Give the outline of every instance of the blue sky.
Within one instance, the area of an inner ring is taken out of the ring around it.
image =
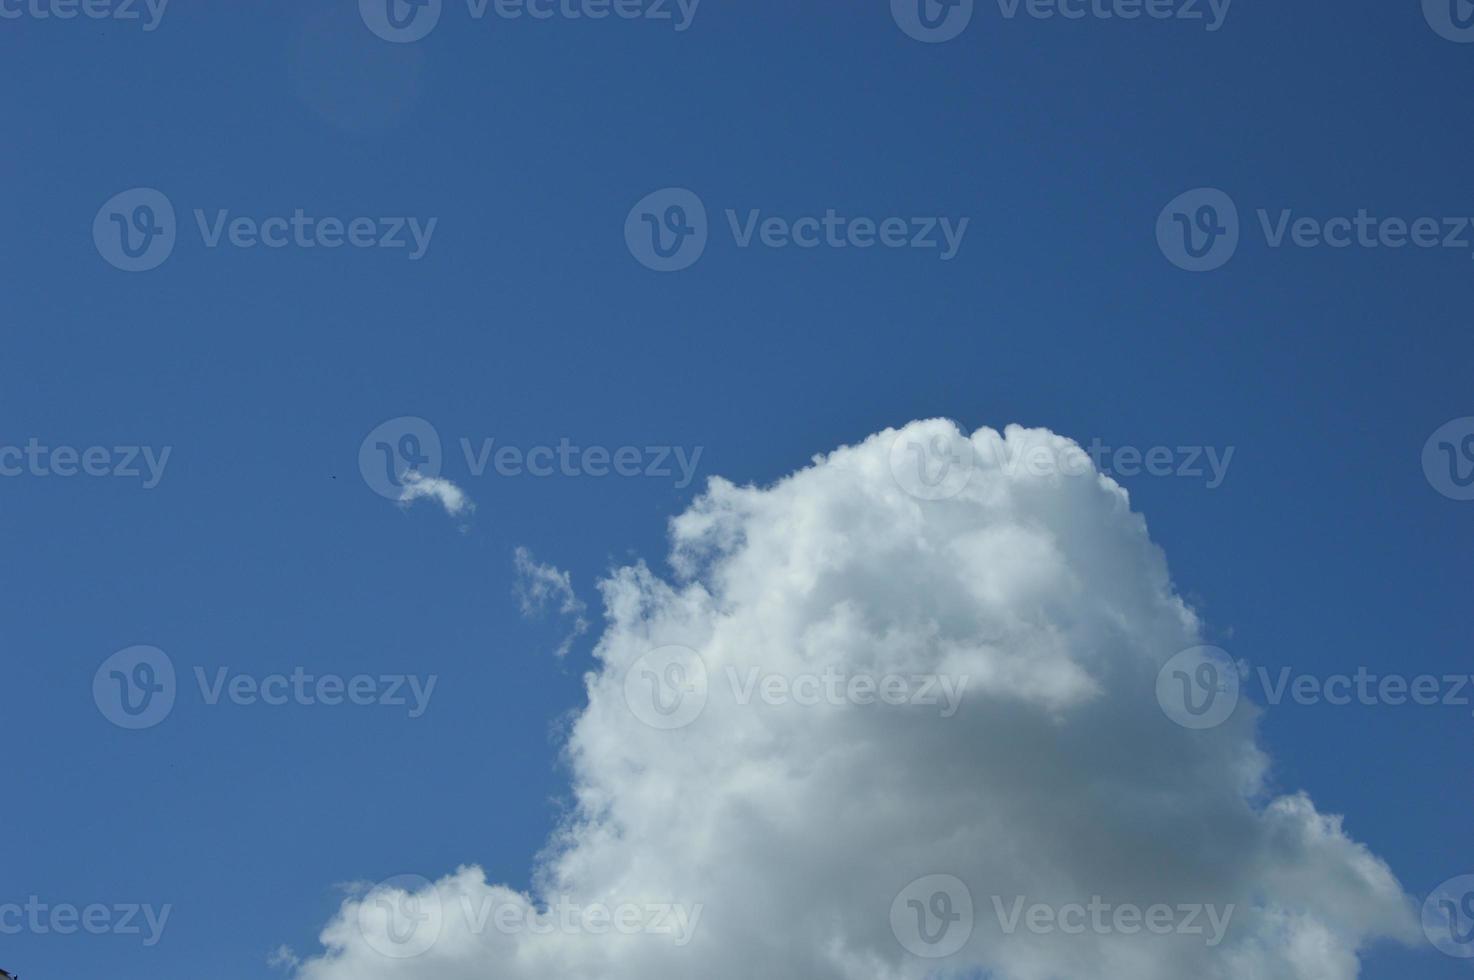
[[[942,415],[972,428],[1018,422],[1113,446],[1235,447],[1225,478],[1121,476],[1215,643],[1250,661],[1312,673],[1468,671],[1468,560],[1474,505],[1436,492],[1419,457],[1434,429],[1471,414],[1473,248],[1271,248],[1257,216],[1474,216],[1463,168],[1471,119],[1458,98],[1474,49],[1438,36],[1416,3],[1287,4],[1237,0],[1215,32],[1196,21],[1008,18],[986,2],[956,39],[932,45],[907,37],[884,2],[833,5],[703,0],[686,30],[652,20],[478,19],[453,1],[427,38],[403,45],[376,38],[347,0],[169,5],[159,23],[49,18],[0,19],[5,129],[0,446],[170,447],[162,478],[0,476],[6,765],[0,900],[173,904],[166,935],[154,948],[120,936],[0,936],[0,965],[26,976],[259,977],[278,943],[307,951],[342,897],[335,884],[481,863],[490,878],[523,887],[567,789],[557,734],[579,707],[600,619],[595,581],[640,556],[663,569],[667,524],[714,474],[763,484],[886,426]],[[1282,706],[1261,726],[1279,785],[1305,790],[1389,864],[1414,897],[1467,871],[1469,707]],[[394,707],[204,705],[188,677],[194,667],[243,673],[438,674],[433,702],[421,718]],[[726,213],[969,219],[959,249],[738,247]],[[193,210],[261,219],[294,215],[436,220],[427,249],[206,246]],[[360,443],[382,421],[427,419],[444,444],[442,472],[474,500],[475,512],[453,520],[430,502],[397,509],[359,474]],[[701,449],[696,477],[473,475],[459,442]],[[129,733],[103,719],[88,691],[102,661],[135,643],[166,650],[187,682],[164,724]],[[1237,203],[1243,231],[1232,261],[1207,273],[1177,269],[1157,245],[1158,214],[1182,192],[1217,187]],[[104,201],[139,186],[162,191],[177,212],[177,243],[157,269],[129,274],[100,256],[91,231]],[[625,219],[647,193],[689,188],[709,212],[707,248],[688,269],[651,272],[626,247]],[[514,595],[516,546],[568,571],[595,624],[562,661],[552,656],[567,623],[524,618]],[[1462,977],[1468,965],[1425,948],[1370,955],[1363,976]]]

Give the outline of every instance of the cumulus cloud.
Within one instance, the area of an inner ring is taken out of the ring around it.
[[[432,884],[407,879],[348,900],[322,933],[323,952],[299,966],[300,980],[446,980],[675,977],[864,980],[986,975],[995,980],[1181,980],[1348,980],[1358,975],[1358,953],[1376,939],[1412,940],[1417,928],[1411,904],[1385,864],[1301,793],[1275,796],[1247,701],[1220,726],[1195,731],[1174,722],[1157,702],[1157,676],[1173,655],[1202,642],[1198,617],[1173,591],[1165,558],[1121,488],[1105,476],[1005,465],[1035,447],[1073,454],[1073,444],[1045,430],[959,431],[933,419],[838,449],[768,488],[718,480],[671,525],[673,581],[640,564],[616,570],[600,585],[609,625],[594,650],[600,666],[586,676],[588,701],[566,743],[577,806],[539,858],[531,894],[488,883],[479,868],[463,867]],[[1021,925],[1014,908],[1104,906],[1112,908],[1210,907],[1226,918],[1217,940],[1181,929],[1162,935],[1136,920],[1063,918],[1053,931]],[[949,715],[938,700],[927,679],[949,679],[960,698]]]
[[[415,501],[421,499],[431,499],[439,502],[449,516],[458,516],[474,509],[474,505],[462,489],[448,479],[423,475],[412,470],[405,473],[402,478],[403,487],[398,500],[402,506],[409,506]]]
[[[522,614],[529,619],[543,615],[550,606],[554,606],[558,614],[572,619],[571,631],[555,651],[556,658],[563,658],[570,650],[575,639],[587,631],[589,625],[585,615],[587,608],[585,603],[577,597],[572,587],[570,574],[552,565],[537,562],[526,547],[517,547],[514,552],[514,561],[517,577],[514,589]]]

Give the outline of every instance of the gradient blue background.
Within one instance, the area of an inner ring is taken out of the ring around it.
[[[161,487],[114,479],[0,478],[1,901],[174,903],[165,941],[152,950],[127,937],[0,936],[0,965],[27,977],[259,977],[280,942],[307,953],[340,899],[334,883],[481,863],[492,878],[522,885],[559,807],[558,724],[578,706],[593,633],[556,665],[557,623],[525,623],[512,597],[514,545],[571,571],[584,599],[608,567],[642,555],[663,568],[665,521],[697,492],[660,479],[470,478],[455,441],[705,446],[701,474],[766,482],[836,445],[919,416],[949,415],[972,427],[1020,421],[1111,444],[1237,446],[1226,483],[1141,477],[1124,480],[1215,640],[1249,661],[1318,673],[1468,671],[1472,504],[1443,499],[1425,481],[1418,454],[1437,425],[1474,412],[1470,380],[1474,264],[1466,251],[1268,250],[1252,227],[1230,266],[1199,277],[1172,268],[1154,243],[1156,214],[1179,191],[1212,184],[1253,208],[1320,214],[1474,215],[1467,177],[1474,50],[1435,36],[1415,2],[1236,2],[1220,33],[1179,22],[1007,21],[987,2],[957,41],[924,46],[898,31],[885,0],[838,4],[705,0],[687,33],[654,22],[472,21],[456,1],[426,41],[391,46],[367,32],[351,0],[174,3],[156,33],[116,22],[0,21],[0,196],[0,444],[174,446]],[[1267,714],[1263,731],[1284,789],[1303,788],[1389,863],[1415,896],[1474,866],[1470,851],[1469,708],[1285,707]],[[92,672],[115,649],[154,643],[187,668],[440,673],[430,713],[410,723],[398,709],[204,706],[190,693],[161,727],[133,734],[109,726],[90,699]],[[163,189],[181,213],[439,216],[430,254],[413,264],[400,252],[203,249],[191,230],[161,269],[131,276],[104,264],[90,240],[93,215],[111,195],[136,185]],[[929,252],[735,249],[719,212],[726,207],[776,214],[968,215],[972,226],[955,262]],[[428,503],[402,513],[359,479],[358,444],[384,418],[414,414],[432,420],[447,443],[445,470],[479,505],[468,533]],[[623,245],[625,213],[649,190],[689,186],[712,210],[714,239],[696,267],[664,277],[638,266]],[[1368,959],[1367,978],[1467,976],[1469,967],[1430,950],[1385,949]]]

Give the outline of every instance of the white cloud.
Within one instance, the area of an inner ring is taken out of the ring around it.
[[[1181,980],[1347,980],[1357,975],[1359,950],[1381,936],[1411,941],[1417,929],[1410,902],[1386,866],[1301,794],[1273,797],[1248,702],[1220,727],[1195,732],[1172,723],[1156,703],[1156,673],[1172,654],[1203,641],[1196,616],[1172,590],[1166,562],[1121,488],[1107,478],[1035,474],[997,464],[1030,445],[1069,446],[1047,430],[974,433],[975,470],[929,501],[907,492],[892,465],[893,430],[836,451],[769,488],[740,487],[719,479],[672,526],[674,583],[639,565],[619,569],[600,585],[610,623],[595,651],[602,666],[587,676],[588,702],[568,740],[578,810],[554,835],[530,897],[490,883],[472,866],[414,890],[418,905],[395,905],[399,891],[349,899],[321,934],[326,952],[300,966],[301,980],[448,980],[663,977],[895,980],[982,970],[995,980]],[[1219,946],[1197,935],[1003,930],[994,909],[1020,897],[1057,908],[1099,897],[1115,905],[1204,904],[1235,909]],[[961,708],[950,717],[922,704],[738,701],[727,678],[754,669],[792,679],[821,673],[967,676]],[[952,959],[923,959],[898,942],[891,908],[910,915],[902,889],[920,876],[950,874],[970,888],[975,921]],[[561,926],[553,905],[676,906],[688,912],[688,943],[671,935]],[[695,650],[707,673],[705,708],[683,727],[663,731],[648,702],[661,678],[701,692],[695,663],[645,657],[674,643]],[[912,423],[905,438],[938,447],[960,438],[949,422]]]
[[[550,605],[555,605],[558,613],[573,620],[571,632],[560,644],[554,653],[560,659],[566,656],[576,638],[587,631],[589,624],[585,616],[587,605],[576,596],[572,587],[570,574],[551,565],[537,562],[527,548],[518,546],[513,554],[517,577],[514,591],[524,618],[540,617]]]
[[[407,471],[402,478],[403,486],[399,499],[400,504],[407,507],[417,500],[427,498],[439,502],[449,516],[457,516],[474,509],[474,504],[459,486],[446,478],[425,476],[415,471]]]
[[[268,956],[267,965],[272,968],[290,971],[295,969],[299,966],[301,961],[290,947],[284,944],[279,946]]]

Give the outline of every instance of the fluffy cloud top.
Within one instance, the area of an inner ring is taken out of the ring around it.
[[[1410,903],[1386,866],[1301,794],[1272,797],[1249,703],[1218,728],[1191,731],[1172,722],[1156,701],[1157,674],[1171,656],[1202,641],[1196,616],[1173,591],[1165,560],[1121,488],[1105,477],[1008,465],[1034,449],[1067,455],[1074,444],[1041,429],[981,430],[969,437],[934,419],[839,449],[767,489],[718,480],[672,525],[674,582],[640,565],[616,570],[601,586],[609,622],[567,750],[578,807],[542,856],[531,896],[486,882],[479,868],[349,899],[321,936],[326,951],[300,965],[300,980],[626,980],[679,977],[831,980],[988,974],[997,980],[1181,980],[1344,980],[1358,975],[1358,951],[1376,938],[1413,939],[1417,928]],[[1041,904],[1056,911],[1092,905],[1142,908],[1208,906],[1232,914],[1216,937],[1176,927],[1167,935],[1100,914],[1034,929],[1013,910]],[[975,463],[915,487],[901,448],[958,446],[968,446]],[[921,695],[927,678],[951,679],[955,709]]]

